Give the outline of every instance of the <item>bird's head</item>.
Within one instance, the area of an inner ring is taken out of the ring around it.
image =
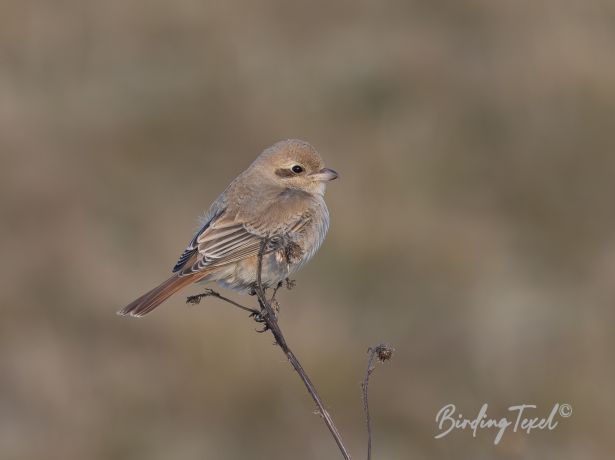
[[[326,183],[338,177],[337,171],[324,167],[324,162],[314,147],[304,141],[291,139],[278,142],[264,151],[255,162],[253,166],[256,167],[277,185],[286,188],[298,189],[309,193],[324,194]]]

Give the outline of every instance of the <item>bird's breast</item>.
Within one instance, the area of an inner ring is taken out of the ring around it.
[[[306,224],[293,235],[289,238],[294,245],[290,250],[291,254],[291,270],[296,271],[313,257],[322,244],[329,228],[329,213],[324,200],[319,199],[309,213],[309,218]]]

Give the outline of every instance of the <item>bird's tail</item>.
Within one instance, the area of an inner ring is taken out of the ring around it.
[[[122,316],[130,315],[128,316],[140,317],[149,313],[175,293],[188,285],[201,279],[205,276],[203,273],[195,273],[190,275],[182,276],[174,275],[159,285],[135,300],[116,313]]]

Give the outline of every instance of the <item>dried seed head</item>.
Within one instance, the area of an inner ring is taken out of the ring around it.
[[[388,345],[384,344],[379,344],[379,345],[375,347],[375,349],[376,355],[379,360],[379,361],[384,362],[390,360],[395,350],[394,348]]]

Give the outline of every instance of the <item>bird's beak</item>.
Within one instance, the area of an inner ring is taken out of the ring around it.
[[[310,175],[314,180],[321,181],[330,181],[334,180],[338,178],[338,173],[335,171],[329,168],[324,168],[319,171],[315,173],[310,174]]]

